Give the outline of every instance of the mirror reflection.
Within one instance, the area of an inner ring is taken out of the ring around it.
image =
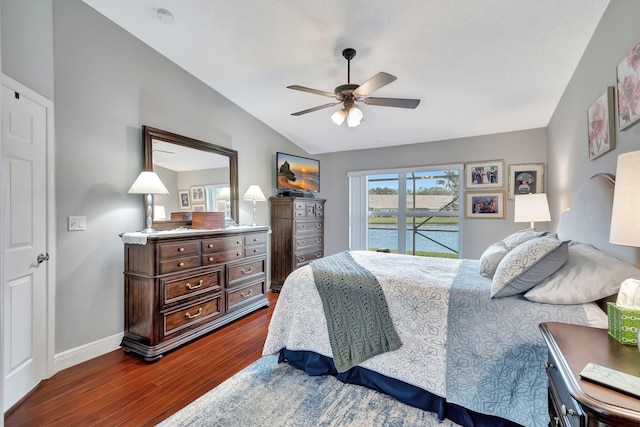
[[[190,225],[192,211],[209,212],[224,212],[228,218],[227,224],[237,223],[237,152],[230,149],[146,126],[143,129],[145,148],[145,169],[155,171],[169,191],[170,195],[154,195],[153,227],[164,229]]]

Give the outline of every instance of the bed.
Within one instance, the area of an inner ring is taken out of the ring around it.
[[[291,273],[283,285],[269,328],[262,354],[279,354],[279,359],[305,371],[310,375],[334,375],[343,382],[363,385],[388,394],[408,404],[437,413],[440,419],[448,419],[463,426],[546,426],[549,420],[547,409],[547,382],[544,365],[548,352],[537,326],[543,322],[563,322],[607,328],[607,317],[601,308],[603,301],[614,296],[621,281],[629,277],[640,278],[638,249],[608,244],[614,181],[612,175],[598,174],[584,184],[576,196],[571,210],[562,215],[556,236],[525,229],[491,245],[479,260],[430,258],[362,251],[354,251],[325,257],[321,264],[303,267]],[[315,285],[322,267],[333,263],[350,263],[374,276],[383,294],[389,317],[402,345],[387,347],[388,351],[375,350],[362,360],[356,358],[345,360],[344,353],[337,347],[336,320],[322,309],[328,300],[325,291]]]

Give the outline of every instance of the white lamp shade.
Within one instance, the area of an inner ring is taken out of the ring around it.
[[[515,196],[514,216],[514,222],[546,222],[551,220],[547,197],[545,193],[534,193],[536,194],[518,195]]]
[[[266,198],[259,186],[260,185],[250,185],[243,197],[244,200],[262,201],[266,201]]]
[[[156,173],[151,171],[142,171],[128,191],[128,193],[137,194],[170,194],[166,188]]]
[[[363,113],[355,104],[348,109],[347,125],[351,128],[359,125],[363,117]]]
[[[230,188],[228,187],[223,187],[219,193],[217,197],[218,200],[230,200]]]
[[[640,247],[640,223],[639,219],[640,209],[640,151],[635,151],[622,154],[618,157],[614,194],[610,234],[610,242],[616,244],[631,246]]]
[[[153,214],[154,220],[166,220],[166,214],[165,207],[161,205],[155,205],[153,210]]]

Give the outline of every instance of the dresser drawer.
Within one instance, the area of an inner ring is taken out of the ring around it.
[[[245,248],[244,251],[244,256],[247,257],[255,256],[265,254],[266,252],[266,245],[259,245],[255,246],[250,246]]]
[[[165,260],[159,262],[159,274],[164,274],[186,270],[198,267],[200,266],[200,258],[196,256],[186,258],[178,258]]]
[[[223,282],[223,268],[211,270],[205,274],[201,274],[189,277],[170,280],[161,280],[162,287],[164,295],[163,304],[168,305],[199,295],[210,292],[214,293],[221,290]]]
[[[251,245],[266,244],[267,239],[267,235],[265,234],[249,234],[251,235],[246,235],[244,238],[244,244],[247,246]]]
[[[210,320],[221,315],[221,294],[214,297],[194,303],[190,305],[176,310],[163,313],[164,336],[170,335],[186,328],[190,328],[202,323],[205,323]]]
[[[241,246],[236,249],[228,251],[222,252],[218,252],[207,254],[202,256],[202,265],[204,266],[225,263],[233,260],[240,259],[244,257],[244,248]]]
[[[241,283],[247,279],[256,277],[256,275],[265,275],[265,259],[261,259],[259,260],[234,265],[228,267],[228,285],[231,286]]]
[[[161,260],[179,257],[187,257],[194,256],[199,254],[199,241],[187,241],[183,242],[171,243],[159,244],[159,259]]]
[[[550,407],[558,418],[558,422],[560,426],[584,427],[586,419],[585,415],[582,409],[573,398],[568,390],[560,372],[557,368],[557,362],[553,359],[553,355],[549,353],[548,357],[549,361],[546,365],[546,370],[549,382],[549,397],[552,402],[553,408]]]
[[[237,248],[242,248],[244,244],[244,239],[241,235],[237,237],[226,238],[210,239],[204,239],[202,242],[202,253],[207,254],[215,252],[225,252],[230,251]]]
[[[323,248],[323,238],[322,234],[317,236],[312,236],[299,238],[295,240],[295,253],[303,253],[311,251],[315,251]]]
[[[229,312],[251,302],[256,299],[264,296],[264,281],[236,289],[226,291],[227,299],[227,312]]]
[[[294,255],[295,259],[295,268],[298,268],[309,263],[310,262],[316,259],[319,259],[323,257],[323,250],[317,250],[301,254]]]
[[[323,234],[323,222],[322,218],[317,220],[303,221],[295,221],[295,236],[298,237],[308,235]]]

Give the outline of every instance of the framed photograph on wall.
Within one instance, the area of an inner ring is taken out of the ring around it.
[[[465,163],[465,177],[466,188],[477,190],[488,188],[504,187],[504,160],[492,160],[486,161]]]
[[[506,217],[505,210],[505,191],[489,191],[485,192],[465,192],[465,217],[468,218],[493,219],[503,219]]]
[[[537,193],[542,193],[544,190],[544,163],[536,163],[534,164],[521,164],[509,165],[508,182],[509,180],[509,199],[513,199],[517,195]]]
[[[182,211],[183,210],[191,210],[190,195],[190,191],[188,190],[178,190],[179,205]]]
[[[593,160],[615,148],[616,136],[614,110],[614,97],[615,88],[612,86],[606,89],[593,103],[589,108],[587,112],[588,118],[588,143],[589,159]]]
[[[618,129],[623,130],[638,122],[640,118],[640,90],[638,90],[640,83],[640,42],[638,42],[618,65],[616,70],[617,74]]]
[[[192,207],[193,212],[205,212],[205,204],[193,204]]]
[[[192,204],[201,202],[204,203],[205,201],[205,195],[204,186],[191,186],[190,189],[190,196],[191,202]]]

